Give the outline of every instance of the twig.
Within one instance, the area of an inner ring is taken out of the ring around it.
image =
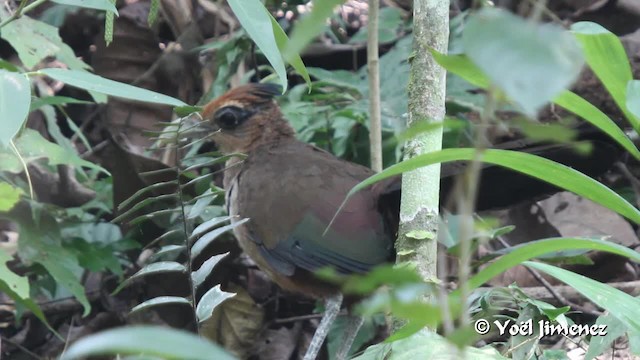
[[[20,4],[14,13],[9,17],[0,23],[0,29],[2,28],[11,22],[17,19],[22,15],[30,11],[48,0],[37,0],[30,4],[26,5],[27,0],[21,0]]]
[[[282,324],[300,321],[315,319],[319,319],[323,317],[323,313],[316,313],[318,314],[313,314],[297,316],[290,317],[286,318],[276,319],[273,320],[273,324]],[[340,311],[339,315],[344,315],[348,314],[344,311]]]
[[[0,342],[5,342],[16,347],[17,348],[21,351],[33,358],[39,360],[45,360],[45,358],[40,356],[21,345],[15,342],[4,336],[0,335]]]

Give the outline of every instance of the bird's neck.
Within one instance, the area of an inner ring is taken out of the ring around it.
[[[251,131],[251,141],[239,151],[235,151],[243,156],[233,156],[226,161],[225,168],[223,183],[226,190],[235,177],[242,171],[243,163],[248,157],[257,152],[268,152],[292,141],[296,141],[295,131],[281,114],[276,119],[272,118],[265,122],[261,123]]]

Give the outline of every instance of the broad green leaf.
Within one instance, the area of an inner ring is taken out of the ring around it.
[[[626,105],[628,109],[632,114],[638,118],[640,118],[640,80],[632,80],[628,82],[627,88],[627,92]]]
[[[637,333],[640,332],[640,299],[634,297],[608,285],[561,268],[542,263],[524,262],[525,266],[544,272],[569,285],[598,306],[606,310],[612,315],[622,322],[629,330]]]
[[[584,60],[579,47],[573,36],[560,26],[553,24],[536,24],[503,10],[485,7],[468,20],[462,38],[465,54],[488,76],[492,83],[505,92],[507,96],[522,108],[526,115],[535,116],[537,110],[556,96],[576,79],[581,69]]]
[[[326,26],[326,21],[333,13],[333,9],[337,6],[345,2],[345,0],[327,0],[314,2],[311,12],[305,15],[301,20],[297,22],[292,31],[289,43],[284,54],[284,59],[292,59],[303,51],[307,44],[320,34]]]
[[[640,152],[635,145],[625,134],[606,114],[590,103],[581,97],[569,91],[565,91],[554,99],[554,103],[577,115],[598,128],[607,134],[631,154],[631,155],[640,160]]]
[[[36,73],[48,76],[52,78],[60,81],[68,85],[116,97],[145,102],[162,104],[174,106],[187,106],[187,104],[178,99],[148,90],[112,80],[93,74],[83,71],[59,69],[57,68],[47,68],[36,71]]]
[[[54,105],[77,104],[92,104],[92,102],[63,96],[46,96],[48,97],[34,98],[31,103],[29,111],[33,111],[38,109],[43,106],[48,105]]]
[[[260,0],[228,0],[229,5],[238,19],[243,28],[248,34],[265,56],[276,72],[280,80],[284,93],[288,86],[287,75],[282,55],[278,49],[274,32],[274,27],[272,24],[271,16]]]
[[[624,48],[620,40],[617,36],[598,24],[590,22],[579,22],[571,25],[571,30],[580,43],[582,47],[586,61],[590,67],[603,84],[623,113],[636,131],[640,130],[640,119],[632,114],[626,106],[626,97],[627,85],[632,79],[632,73],[628,58]]]
[[[636,223],[640,224],[640,211],[619,195],[599,182],[571,168],[539,156],[521,152],[505,150],[490,149],[483,152],[481,161],[509,168],[552,184],[598,203],[628,218]],[[452,161],[473,160],[476,150],[462,148],[458,149],[447,149],[417,156],[394,165],[366,179],[350,190],[347,197],[364,188],[376,182],[402,173],[433,164]]]
[[[191,255],[192,259],[195,259],[209,244],[215,240],[221,235],[243,224],[250,219],[243,219],[228,225],[217,228],[207,232],[194,243],[191,250]]]
[[[173,296],[160,296],[145,301],[137,305],[131,309],[130,314],[138,311],[150,308],[155,306],[159,306],[169,304],[180,304],[191,305],[190,301],[183,297]]]
[[[23,299],[30,297],[29,288],[29,283],[28,278],[20,276],[16,274],[9,269],[6,264],[7,262],[12,260],[13,258],[3,250],[0,250],[0,282],[2,282],[8,287],[16,294]]]
[[[207,278],[211,273],[213,269],[222,259],[226,257],[230,253],[226,253],[213,256],[205,261],[200,267],[197,271],[192,272],[191,277],[194,287],[199,287]]]
[[[569,91],[564,91],[553,100],[554,103],[581,117],[586,121],[594,125],[607,134],[635,157],[637,158],[640,154],[637,148],[617,125],[605,114],[587,101],[575,94]],[[444,55],[432,49],[432,53],[438,63],[450,72],[454,73],[470,83],[481,88],[486,89],[489,85],[489,81],[479,68],[478,68],[464,55]]]
[[[443,54],[434,49],[430,49],[431,53],[439,64],[447,70],[459,76],[470,83],[481,88],[486,89],[490,86],[490,79],[485,75],[481,69],[470,60],[468,56],[460,54],[450,55]]]
[[[94,355],[105,355],[144,354],[148,356],[158,356],[166,359],[219,360],[231,360],[235,359],[219,346],[210,342],[199,336],[185,331],[161,327],[141,326],[130,326],[105,331],[85,337],[72,344],[62,356],[61,360],[79,359]]]
[[[48,322],[44,314],[38,304],[34,300],[27,296],[28,297],[23,298],[13,291],[9,284],[3,280],[0,280],[0,291],[10,297],[15,303],[20,305],[26,309],[30,310],[53,334],[61,340],[64,341],[64,339]]]
[[[491,347],[480,348],[468,347],[460,349],[447,339],[431,331],[423,330],[416,333],[410,337],[389,343],[382,343],[371,346],[361,355],[352,359],[355,360],[376,360],[380,359],[397,360],[430,359],[461,359],[490,360],[507,359],[500,355],[497,350]]]
[[[273,29],[273,31],[278,48],[281,54],[284,52],[289,42],[289,38],[288,37],[275,18],[269,13]],[[311,79],[302,59],[299,54],[295,54],[288,62],[303,78],[307,84],[310,89],[312,85]]]
[[[602,325],[606,326],[606,330],[607,332],[605,336],[592,336],[589,342],[589,346],[584,357],[585,360],[590,360],[599,355],[612,346],[614,341],[625,334],[626,328],[622,322],[609,313],[608,314],[602,315],[597,318],[595,324],[599,326]]]
[[[0,69],[0,127],[3,131],[0,131],[0,145],[7,147],[12,139],[18,132],[25,121],[29,111],[29,107],[31,100],[31,92],[29,80],[24,74],[16,73]]]
[[[546,254],[559,251],[581,249],[585,249],[610,252],[616,254],[626,257],[636,262],[640,262],[640,253],[626,247],[610,242],[596,239],[578,238],[549,238],[528,243],[510,248],[508,254],[502,256],[488,265],[471,278],[468,283],[469,289],[475,289],[503,272],[526,261],[540,256]],[[456,291],[451,294],[456,294]]]
[[[5,182],[0,181],[0,212],[5,212],[11,210],[15,204],[19,201],[20,196],[22,193],[21,189],[15,187]]]
[[[66,64],[73,69],[80,70],[89,68],[88,65],[76,57],[73,51],[60,37],[57,28],[38,20],[33,19],[28,16],[22,16],[7,24],[2,30],[0,36],[12,45],[25,67],[30,68],[34,67],[47,57],[54,56],[59,60]]]
[[[220,285],[216,285],[205,293],[200,300],[196,308],[196,315],[199,323],[205,321],[211,317],[215,308],[220,304],[227,299],[235,296],[237,294],[226,292],[221,290]]]
[[[47,158],[49,164],[53,166],[62,164],[86,167],[109,174],[107,170],[91,162],[81,159],[73,150],[48,141],[41,136],[37,131],[30,129],[25,129],[15,142],[17,149],[24,160],[28,163],[37,159],[43,158]],[[9,149],[0,149],[0,170],[16,173],[20,173],[23,169],[21,162],[14,152]]]
[[[114,4],[108,0],[51,0],[54,2],[59,4],[68,5],[86,8],[101,10],[108,11],[118,15],[118,12]]]
[[[87,316],[90,312],[91,306],[86,296],[84,287],[80,281],[78,275],[82,270],[74,254],[60,245],[59,233],[49,231],[44,228],[37,227],[33,222],[29,223],[20,223],[20,234],[19,251],[20,257],[28,262],[36,262],[42,265],[56,281],[57,284],[69,290],[84,307],[84,311],[83,316]]]

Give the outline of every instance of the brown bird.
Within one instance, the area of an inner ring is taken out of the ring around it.
[[[283,289],[313,297],[327,299],[327,320],[320,323],[328,328],[339,311],[342,298],[337,288],[316,278],[312,272],[325,267],[332,267],[341,273],[363,273],[375,266],[393,259],[394,254],[393,245],[397,228],[398,202],[384,196],[388,186],[384,183],[359,192],[349,200],[326,233],[327,227],[349,190],[374,173],[371,169],[342,160],[325,151],[296,139],[294,130],[283,116],[273,98],[281,89],[275,85],[261,84],[241,86],[230,91],[207,105],[202,113],[206,126],[215,133],[211,138],[224,154],[242,153],[247,157],[233,157],[227,162],[224,177],[227,210],[230,215],[237,215],[237,220],[248,218],[248,222],[235,228],[234,232],[243,250]],[[314,339],[304,359],[314,359],[326,335],[326,331]]]
[[[229,154],[245,154],[228,159],[224,176],[227,211],[238,221],[247,217],[249,221],[235,228],[234,232],[243,250],[283,289],[327,300],[327,309],[304,359],[315,358],[333,321],[340,309],[342,296],[336,287],[316,278],[312,272],[325,267],[331,267],[344,274],[366,272],[375,266],[392,260],[394,256],[393,244],[398,226],[399,196],[399,178],[376,184],[353,195],[325,233],[330,222],[349,190],[374,173],[371,169],[342,160],[325,151],[296,139],[294,130],[283,116],[273,97],[280,94],[280,87],[268,84],[253,84],[235,88],[209,103],[204,109],[202,126],[213,133],[212,138],[222,153]],[[540,182],[493,166],[496,171],[483,171],[483,183],[498,189],[493,193],[480,188],[479,208],[491,207],[490,202],[495,199],[501,204],[529,196],[527,190]],[[594,157],[610,156],[611,147],[595,147],[597,151],[577,163],[576,168],[587,173],[602,172],[610,161],[594,160]],[[531,147],[531,152],[566,162],[575,156],[570,146],[551,144]],[[354,321],[350,334],[345,338],[338,356],[345,357],[361,321]],[[443,168],[443,176],[450,178],[461,171],[455,165]],[[510,180],[503,186],[496,186],[502,176]],[[443,188],[448,189],[450,181],[444,181]],[[545,192],[554,189],[542,186]]]

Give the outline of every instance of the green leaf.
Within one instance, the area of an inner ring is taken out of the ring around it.
[[[131,326],[109,330],[85,337],[72,344],[60,359],[67,360],[84,358],[91,355],[144,354],[148,356],[158,356],[166,359],[221,360],[231,360],[235,359],[220,347],[194,334],[181,330],[147,326]]]
[[[238,221],[231,224],[214,229],[210,231],[205,234],[194,243],[191,250],[191,255],[192,259],[195,259],[209,244],[215,240],[221,235],[243,224],[250,219],[243,219]]]
[[[509,253],[499,258],[484,268],[471,278],[468,283],[469,289],[475,289],[508,269],[518,265],[527,260],[546,254],[559,251],[579,249],[584,249],[604,251],[627,257],[632,260],[640,263],[640,253],[626,247],[610,242],[596,239],[578,238],[550,238],[548,239],[540,240],[517,246],[511,248]],[[455,290],[452,294],[458,293]]]
[[[117,293],[136,279],[149,275],[173,272],[186,272],[186,267],[179,263],[172,261],[159,261],[161,262],[152,263],[145,266],[133,275],[121,283],[113,292],[115,294]]]
[[[174,106],[187,106],[187,104],[178,99],[148,90],[112,80],[93,74],[83,71],[60,69],[56,68],[39,69],[36,73],[48,76],[59,81],[63,82],[68,85],[116,97],[145,102],[163,104]]]
[[[24,160],[28,163],[37,159],[43,158],[47,158],[50,165],[54,166],[62,164],[86,167],[109,174],[107,170],[91,162],[82,159],[71,149],[60,146],[45,139],[36,131],[31,129],[25,129],[15,142],[17,149]],[[0,170],[16,173],[23,171],[22,165],[18,157],[10,150],[0,148]]]
[[[7,24],[2,30],[0,36],[12,45],[25,67],[30,68],[34,67],[47,57],[54,56],[59,60],[68,65],[70,68],[79,70],[89,68],[88,65],[76,57],[72,49],[65,43],[61,39],[58,32],[58,28],[37,20],[33,19],[28,16],[22,16],[17,19]]]
[[[569,285],[594,303],[598,306],[603,308],[623,323],[631,331],[636,332],[640,332],[640,299],[634,297],[610,286],[570,271],[546,264],[530,262],[525,262],[524,265],[544,272]]]
[[[14,187],[7,183],[0,181],[0,212],[5,212],[11,210],[15,204],[19,201],[20,196],[22,193],[21,189]]]
[[[211,188],[208,188],[203,194],[199,196],[198,200],[195,203],[189,210],[187,215],[187,219],[191,219],[195,218],[199,216],[204,212],[206,208],[219,194],[214,194]]]
[[[326,25],[326,20],[333,14],[333,10],[336,6],[345,2],[345,0],[327,0],[315,3],[310,13],[306,14],[293,28],[290,40],[283,57],[288,61],[301,53],[310,41],[322,32]]]
[[[426,359],[459,359],[490,360],[507,359],[500,355],[497,350],[490,347],[481,348],[467,347],[460,349],[445,338],[433,332],[423,330],[407,338],[389,343],[381,343],[370,347],[361,355],[352,359],[355,360],[376,360],[380,359],[401,360]]]
[[[640,80],[632,80],[628,82],[627,88],[627,92],[626,105],[629,111],[636,117],[640,118]]]
[[[486,89],[490,86],[490,79],[485,75],[481,69],[470,60],[468,56],[459,54],[455,55],[448,55],[440,53],[434,49],[430,49],[431,53],[439,64],[447,70],[459,76],[470,83],[481,88]]]
[[[288,45],[289,41],[288,37],[275,18],[269,13],[273,29],[273,31],[278,48],[281,54],[283,53]],[[312,85],[309,74],[299,54],[295,54],[288,62],[303,78],[307,84],[310,89]]]
[[[115,15],[119,15],[115,5],[108,0],[51,0],[54,2],[59,4],[75,6],[80,7],[93,9],[102,10],[114,13]]]
[[[226,253],[218,255],[213,256],[206,260],[200,267],[197,271],[192,272],[191,277],[194,287],[199,287],[206,279],[211,273],[214,267],[224,258],[230,253],[226,251]]]
[[[554,99],[554,103],[577,115],[598,128],[607,134],[631,154],[631,155],[640,160],[640,152],[635,145],[615,123],[606,114],[590,103],[581,97],[569,91],[565,91]]]
[[[617,125],[605,114],[587,101],[575,94],[569,91],[564,91],[553,100],[554,103],[581,117],[586,121],[594,125],[607,134],[635,157],[637,158],[640,154],[637,148]],[[470,83],[481,88],[486,89],[489,85],[489,81],[479,68],[472,63],[465,55],[447,55],[441,54],[434,50],[431,50],[433,56],[439,64],[449,71],[459,76]]]
[[[599,355],[609,348],[610,348],[614,341],[625,334],[626,328],[622,322],[615,317],[608,313],[597,318],[595,324],[599,326],[601,325],[606,326],[606,330],[607,332],[605,336],[592,336],[586,353],[584,356],[584,360],[590,360]]]
[[[3,128],[0,132],[0,144],[7,147],[12,139],[18,132],[25,121],[29,111],[29,107],[31,100],[31,92],[29,80],[24,74],[16,73],[0,69],[0,128]]]
[[[48,105],[54,105],[77,104],[92,104],[92,102],[90,101],[81,100],[69,97],[61,96],[48,96],[40,98],[34,98],[31,104],[29,111],[31,112],[38,109],[43,106]]]
[[[490,149],[483,152],[481,161],[505,167],[542,180],[598,203],[628,218],[636,223],[640,224],[640,211],[616,193],[597,181],[571,168],[539,156],[521,152],[505,150]],[[421,167],[443,162],[467,160],[473,160],[476,150],[462,148],[458,149],[447,149],[417,156],[394,165],[366,179],[357,185],[348,193],[347,198],[351,196],[358,191],[378,181]]]
[[[216,285],[205,293],[200,300],[196,308],[196,315],[199,323],[205,321],[211,317],[213,312],[215,308],[227,299],[235,296],[237,294],[226,292],[221,290],[220,285]]]
[[[3,250],[0,250],[0,282],[2,282],[8,287],[16,294],[21,298],[27,298],[30,296],[29,289],[29,283],[28,278],[20,276],[16,274],[9,269],[6,264],[7,262],[12,260],[13,258]]]
[[[280,79],[283,89],[283,94],[288,86],[287,75],[282,55],[280,54],[274,33],[274,28],[272,24],[271,16],[260,0],[228,0],[228,3],[244,29],[262,52],[273,67]]]
[[[617,36],[598,24],[590,22],[579,22],[571,25],[571,30],[582,46],[586,61],[593,71],[603,84],[623,113],[636,131],[640,130],[640,119],[632,114],[626,106],[626,97],[627,85],[632,79],[632,73],[628,58],[624,48],[620,40]]]
[[[153,307],[158,306],[169,304],[180,304],[191,305],[190,301],[183,297],[173,296],[160,296],[145,301],[137,305],[131,309],[130,314],[136,312]]]
[[[229,216],[219,216],[221,217],[216,217],[209,220],[197,226],[193,231],[189,239],[191,241],[192,241],[199,236],[225,222],[229,221],[233,217]]]
[[[530,116],[535,116],[538,109],[551,100],[570,85],[577,77],[584,61],[580,49],[573,36],[561,27],[554,24],[536,24],[503,10],[485,7],[470,18],[465,27],[462,39],[465,53],[489,77],[491,81],[503,91]]]

